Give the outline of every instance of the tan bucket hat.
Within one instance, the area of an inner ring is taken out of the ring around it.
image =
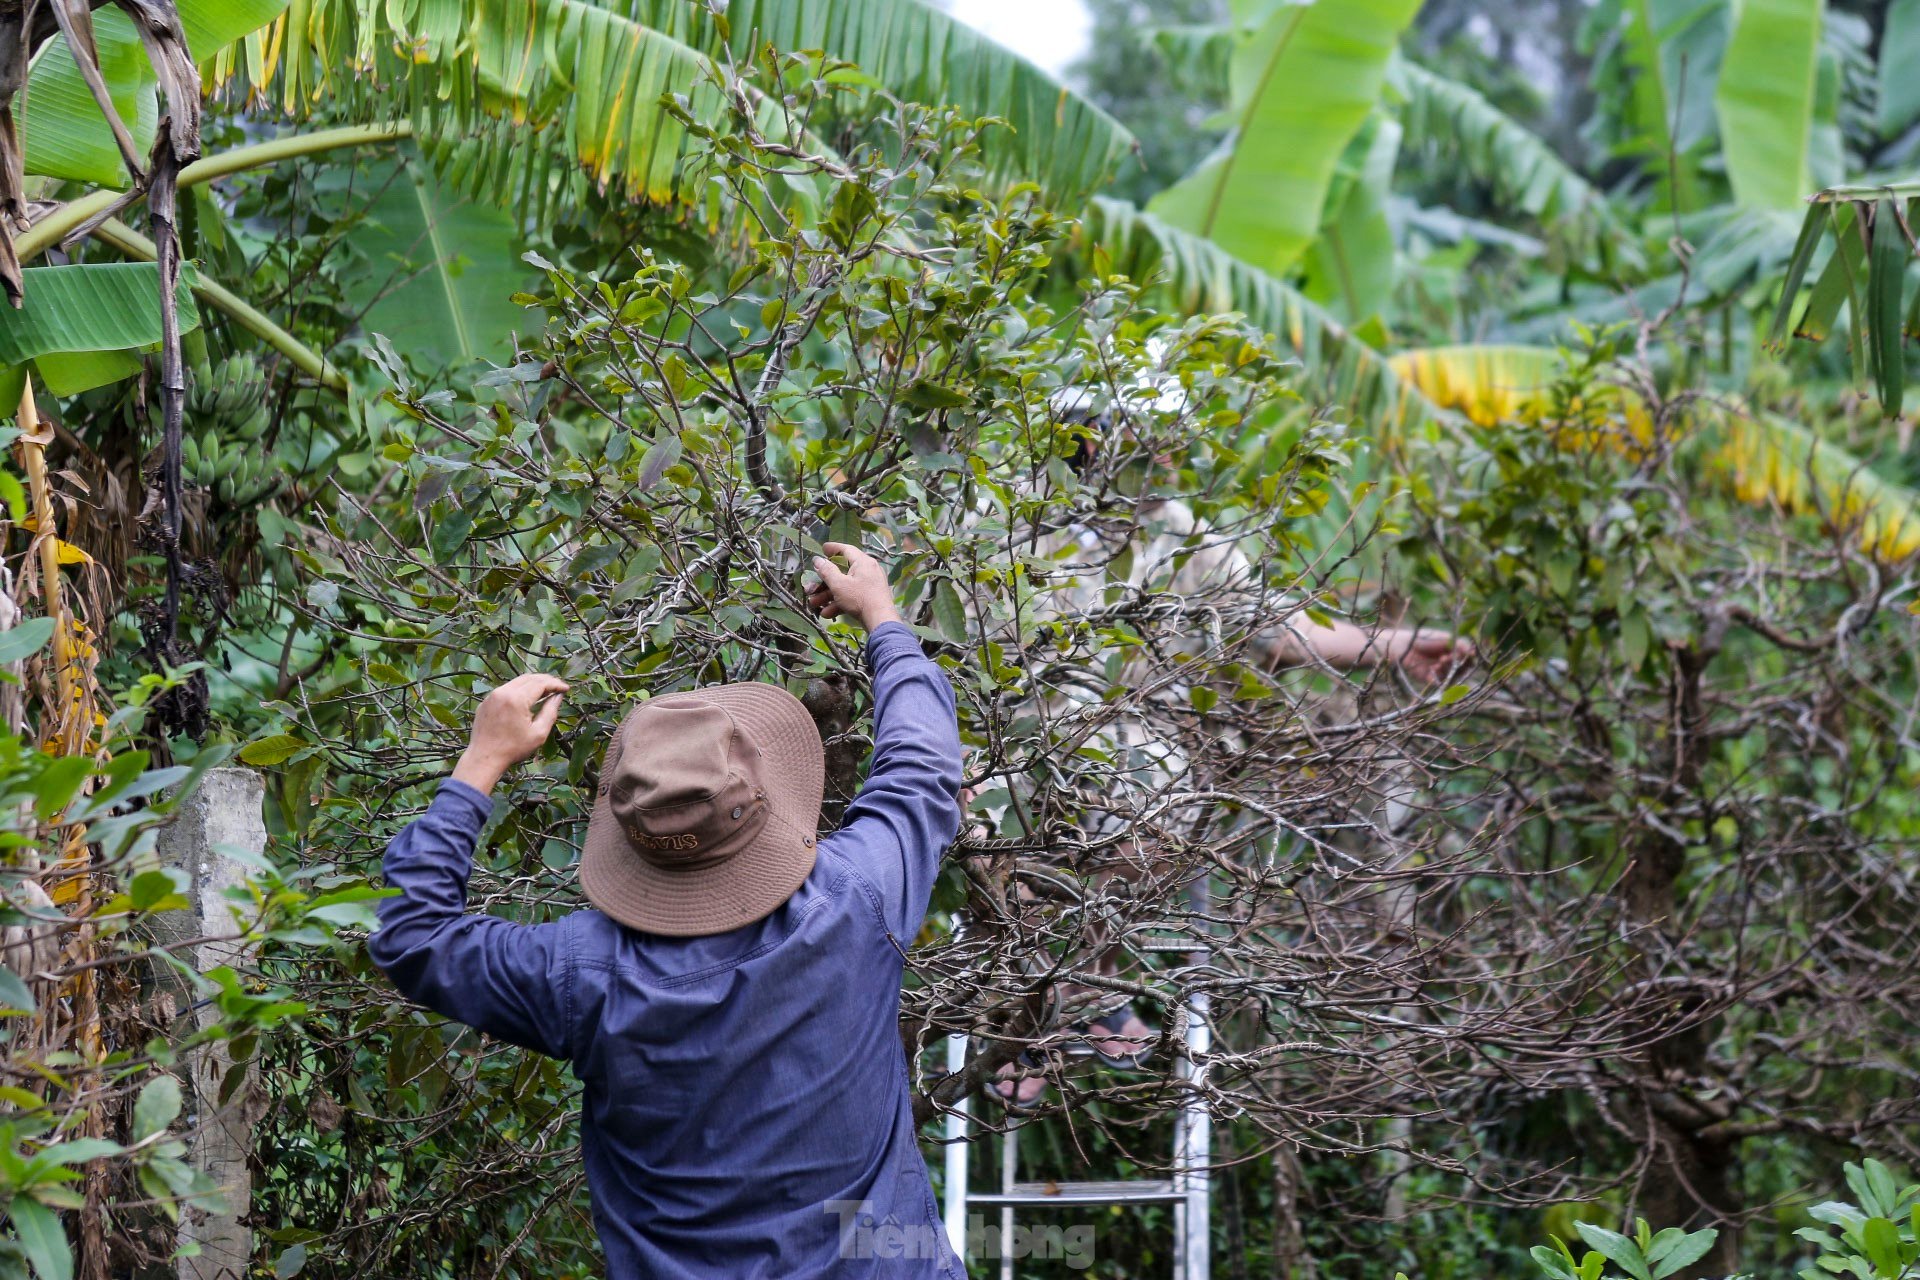
[[[815,864],[815,840],[824,787],[824,753],[817,727],[799,700],[780,686],[759,683],[741,683],[667,695],[642,703],[626,717],[606,752],[579,870],[588,901],[611,918],[640,931],[669,936],[699,936],[725,932],[767,917],[799,888]]]

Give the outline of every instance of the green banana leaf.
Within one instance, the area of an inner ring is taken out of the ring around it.
[[[1323,308],[1287,284],[1232,257],[1215,244],[1121,201],[1095,196],[1083,218],[1077,251],[1105,260],[1116,271],[1145,286],[1172,307],[1191,313],[1240,311],[1255,326],[1271,334],[1302,361],[1301,391],[1310,401],[1343,409],[1362,432],[1386,444],[1401,440],[1414,428],[1446,417],[1423,393],[1395,373],[1386,357],[1351,332]]]
[[[1887,9],[1879,50],[1876,119],[1878,129],[1883,137],[1893,138],[1920,118],[1920,75],[1915,75],[1915,68],[1920,67],[1920,0],[1893,0]]]
[[[384,122],[405,116],[437,170],[460,191],[541,221],[553,220],[555,201],[583,199],[591,186],[651,204],[689,206],[703,193],[691,170],[701,157],[668,102],[677,96],[688,118],[717,123],[722,106],[710,59],[698,49],[609,9],[575,0],[435,0],[431,3],[391,4],[384,0],[292,0],[281,40],[228,61],[229,95],[265,97],[293,113],[306,113],[322,102],[331,117]]]
[[[27,268],[23,272],[24,302],[21,308],[7,311],[0,325],[0,402],[9,414],[18,401],[30,369],[53,395],[70,395],[138,373],[140,353],[156,349],[161,340],[158,268],[148,263],[106,263]],[[197,278],[190,264],[182,272],[175,295],[181,333],[195,330],[200,322],[192,291]]]
[[[1736,202],[1746,207],[1796,209],[1809,190],[1808,160],[1821,41],[1823,0],[1741,0],[1714,96],[1725,163]]]
[[[1656,183],[1659,209],[1699,210],[1711,202],[1699,165],[1715,136],[1716,120],[1709,90],[1718,77],[1730,30],[1729,0],[1626,0],[1628,16],[1623,46],[1631,72],[1629,108],[1633,133],[1628,148]]]
[[[1350,144],[1335,173],[1319,237],[1308,248],[1302,260],[1303,285],[1307,295],[1347,323],[1361,325],[1389,317],[1396,273],[1396,249],[1386,210],[1403,130],[1397,121],[1377,112]]]
[[[1319,234],[1328,188],[1339,158],[1378,100],[1391,54],[1419,7],[1419,0],[1318,0],[1310,4],[1277,4],[1241,42],[1232,62],[1234,134],[1193,172],[1155,198],[1148,208],[1163,222],[1211,239],[1237,258],[1272,276],[1287,271]]]
[[[30,69],[20,125],[26,173],[111,187],[124,187],[130,180],[112,133],[81,74],[63,34],[47,42]],[[156,78],[132,21],[116,8],[100,8],[93,13],[95,44],[109,94],[141,157],[150,152],[158,117]],[[288,0],[180,0],[179,11],[189,50],[203,62],[244,35],[273,21],[286,7]]]
[[[474,29],[480,82],[509,102],[506,113],[517,123],[546,123],[562,130],[575,159],[599,185],[658,205],[694,197],[698,187],[682,180],[693,154],[685,128],[661,106],[664,96],[685,94],[694,118],[712,120],[720,111],[720,90],[710,81],[708,59],[687,45],[618,14],[571,0],[478,0]]]
[[[1823,13],[1807,160],[1809,191],[1843,183],[1847,180],[1852,162],[1840,119],[1844,101],[1848,118],[1845,129],[1857,133],[1859,128],[1853,104],[1860,86],[1874,78],[1873,28],[1859,15],[1830,8]]]
[[[588,183],[646,203],[690,206],[708,195],[698,178],[703,155],[664,100],[678,95],[681,110],[699,122],[716,123],[723,108],[712,72],[717,56],[752,57],[756,39],[851,59],[896,96],[1005,117],[1010,127],[991,130],[985,142],[987,165],[1007,178],[1033,178],[1061,196],[1096,185],[1133,147],[1131,136],[1097,108],[958,22],[913,0],[738,0],[723,18],[683,0],[496,0],[395,6],[383,0],[293,0],[284,46],[232,61],[235,81],[300,112],[319,99],[349,118],[376,120],[406,112],[436,168],[460,189],[544,222],[555,215],[555,202],[584,197]],[[777,103],[762,103],[764,126],[782,128]]]
[[[996,180],[1034,180],[1057,199],[1071,198],[1102,186],[1137,147],[1132,135],[1101,108],[1067,88],[1033,64],[922,0],[735,0],[726,7],[724,24],[715,24],[700,7],[681,0],[606,0],[606,7],[717,56],[723,48],[741,61],[768,43],[781,50],[816,50],[853,63],[902,101],[954,106],[971,115],[1000,117],[1007,125],[985,138],[985,161]]]
[[[100,186],[123,187],[130,181],[119,148],[73,58],[64,36],[57,36],[46,45],[29,72],[22,122],[25,172]],[[116,110],[143,156],[151,149],[158,118],[156,83],[147,54],[123,13],[109,9],[94,14],[96,46],[103,75]]]
[[[1609,199],[1537,135],[1504,112],[1471,87],[1397,55],[1389,65],[1389,82],[1403,102],[1399,112],[1408,148],[1424,148],[1460,164],[1472,178],[1489,186],[1502,207],[1537,219],[1576,260],[1603,273],[1610,267],[1636,273],[1646,265],[1636,236],[1622,224]]]
[[[405,155],[363,165],[360,172],[369,190],[377,193],[349,241],[366,258],[342,279],[349,297],[364,308],[360,328],[381,335],[422,368],[446,368],[480,358],[506,363],[513,356],[513,333],[538,330],[541,321],[510,300],[514,293],[528,288],[536,276],[521,259],[519,235],[511,217],[495,208],[460,198],[444,186],[417,156]]]

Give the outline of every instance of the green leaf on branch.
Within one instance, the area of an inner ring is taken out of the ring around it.
[[[943,636],[957,643],[966,642],[968,635],[967,615],[959,594],[951,580],[941,579],[934,586],[932,600],[934,620],[938,629]]]
[[[1591,1248],[1619,1267],[1635,1280],[1654,1280],[1651,1270],[1639,1246],[1624,1235],[1586,1222],[1575,1222],[1576,1229]]]
[[[8,1207],[20,1242],[40,1280],[73,1280],[73,1260],[67,1237],[57,1214],[43,1205],[23,1195],[16,1195]]]
[[[24,620],[6,631],[0,631],[0,664],[16,662],[37,653],[51,638],[54,628],[53,619],[45,617],[37,617]]]
[[[37,1005],[29,987],[9,966],[0,963],[0,1013],[16,1013],[31,1014]]]
[[[1717,1238],[1717,1231],[1709,1229],[1688,1233],[1676,1228],[1667,1228],[1656,1235],[1645,1253],[1655,1280],[1662,1280],[1695,1263],[1711,1250]]]
[[[238,757],[243,763],[260,766],[271,766],[281,764],[309,745],[303,739],[287,734],[279,734],[256,740],[240,750]]]
[[[135,911],[142,912],[182,909],[190,905],[183,893],[187,887],[185,873],[170,868],[143,872],[134,877],[129,888],[128,896]]]
[[[970,403],[967,397],[951,388],[925,379],[919,379],[907,388],[903,398],[914,407],[930,411],[961,408]]]
[[[135,1103],[132,1120],[132,1133],[135,1142],[141,1142],[167,1129],[180,1114],[183,1104],[182,1091],[178,1080],[170,1074],[161,1073],[154,1076],[142,1089]]]
[[[1897,1225],[1885,1217],[1871,1217],[1861,1226],[1860,1235],[1865,1253],[1880,1280],[1896,1280],[1905,1273],[1905,1264],[1901,1256],[1901,1236]]]

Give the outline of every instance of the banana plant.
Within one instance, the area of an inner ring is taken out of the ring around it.
[[[1037,180],[1065,199],[1100,182],[1134,147],[1130,135],[1097,108],[954,20],[922,3],[847,5],[771,0],[716,12],[672,0],[600,6],[569,0],[473,0],[419,7],[350,0],[182,0],[180,16],[209,84],[275,101],[292,114],[325,113],[365,122],[356,136],[329,129],[321,149],[383,147],[411,134],[450,191],[431,193],[439,209],[473,227],[479,215],[454,214],[457,193],[539,220],[596,188],[642,203],[690,207],[704,197],[693,137],[723,114],[727,64],[751,60],[760,40],[859,61],[863,81],[903,98],[950,103],[1009,122],[984,140],[988,167],[1004,181]],[[140,193],[126,168],[157,123],[149,75],[131,57],[134,44],[102,15],[104,98],[127,123],[122,131],[100,109],[76,63],[53,48],[35,65],[28,167],[48,178],[96,186],[47,216],[23,240],[24,255],[98,228]],[[307,152],[298,133],[240,150],[256,157],[212,157],[221,174]],[[442,253],[397,292],[442,290],[452,274]],[[440,343],[453,350],[500,349],[497,325],[483,340],[471,334]],[[753,104],[769,128],[787,125],[774,101]],[[510,241],[495,222],[484,248],[505,250]],[[321,367],[316,354],[288,348],[299,364]]]
[[[860,74],[902,101],[954,106],[971,116],[1001,118],[1006,125],[988,136],[984,160],[991,182],[1034,181],[1060,204],[1068,204],[1105,184],[1138,147],[1130,132],[1090,100],[1070,90],[1031,63],[921,0],[731,0],[731,4],[691,5],[684,0],[605,0],[603,7],[687,43],[714,59],[750,63],[765,44],[788,51],[819,49],[832,58],[855,64]]]
[[[1397,372],[1389,359],[1295,287],[1238,259],[1210,240],[1169,224],[1124,202],[1096,196],[1090,203],[1079,234],[1078,251],[1153,289],[1171,307],[1189,313],[1240,312],[1300,357],[1302,391],[1318,404],[1337,405],[1383,443],[1392,444],[1405,438],[1415,427],[1445,419],[1448,413]]]
[[[1635,233],[1626,226],[1613,200],[1551,148],[1546,141],[1494,105],[1472,87],[1438,73],[1406,57],[1397,56],[1389,63],[1388,85],[1400,102],[1398,113],[1408,148],[1427,148],[1462,167],[1467,174],[1490,189],[1499,208],[1536,220],[1572,261],[1598,277],[1637,276],[1647,265]]]
[[[1697,210],[1718,202],[1717,192],[1703,164],[1718,136],[1713,107],[1713,90],[1725,52],[1731,24],[1731,0],[1624,0],[1614,53],[1595,71],[1605,93],[1613,97],[1602,117],[1614,130],[1615,151],[1636,161],[1655,187],[1654,211]]]
[[[1824,0],[1742,0],[1738,7],[1714,96],[1724,160],[1735,203],[1749,207],[1789,210],[1797,207],[1809,187],[1809,151],[1814,125],[1816,83],[1820,52]]]
[[[1319,235],[1328,192],[1340,157],[1376,106],[1396,43],[1420,7],[1419,0],[1317,0],[1309,4],[1240,0],[1233,15],[1242,30],[1231,61],[1233,134],[1188,176],[1153,199],[1148,209],[1163,222],[1207,238],[1251,266],[1270,275],[1284,274]]]

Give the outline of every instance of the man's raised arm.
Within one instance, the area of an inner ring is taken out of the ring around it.
[[[426,813],[391,841],[384,862],[385,881],[400,894],[382,901],[378,909],[379,928],[369,940],[370,955],[403,994],[432,1010],[502,1039],[560,1058],[570,1054],[570,940],[564,923],[530,926],[465,911],[465,894],[474,851],[491,809],[488,794],[506,770],[537,751],[556,721],[565,683],[545,675],[524,675],[497,687],[482,703],[467,752]]]
[[[841,544],[826,544],[825,551],[848,561],[844,572],[824,556],[814,563],[822,578],[810,597],[825,617],[851,616],[869,632],[866,652],[875,700],[875,746],[867,778],[834,839],[834,847],[848,857],[879,893],[886,925],[903,947],[919,932],[943,853],[958,831],[961,758],[953,690],[942,669],[925,657],[919,642],[900,619],[883,568],[863,551]]]

